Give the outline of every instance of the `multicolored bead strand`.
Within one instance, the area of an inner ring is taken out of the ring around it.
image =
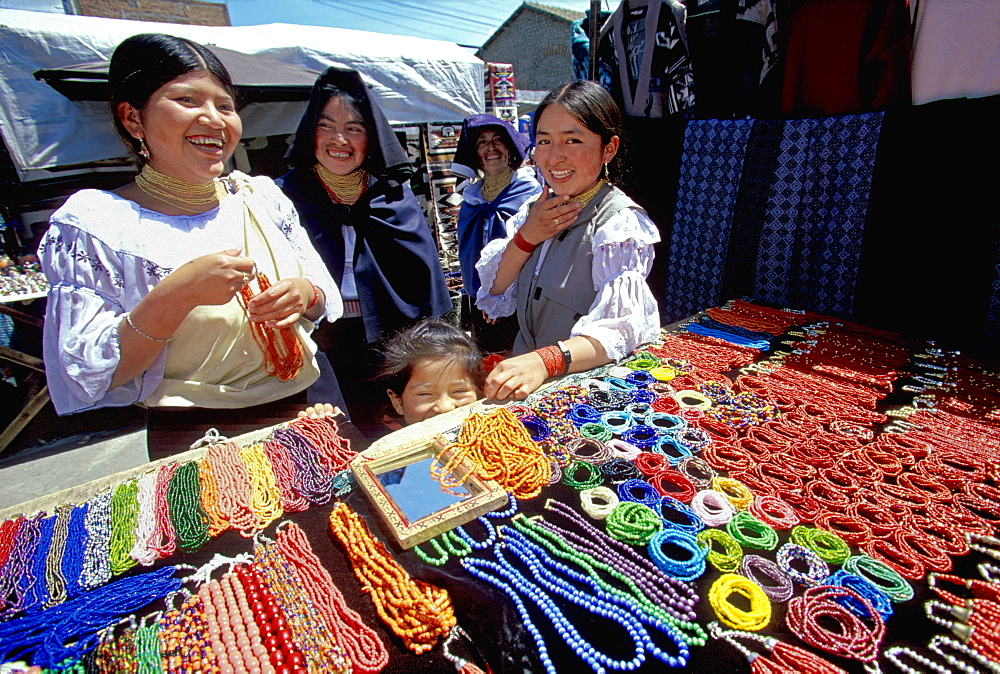
[[[297,524],[291,523],[278,529],[277,546],[288,561],[295,566],[304,588],[337,642],[350,658],[352,670],[361,674],[373,674],[380,671],[388,664],[389,654],[378,633],[364,622],[359,614],[347,605],[342,594],[327,570],[313,552],[305,533]]]

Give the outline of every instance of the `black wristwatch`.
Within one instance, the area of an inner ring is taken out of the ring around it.
[[[561,352],[563,357],[564,363],[564,371],[560,374],[565,375],[569,370],[570,366],[572,362],[572,355],[570,350],[566,344],[562,341],[558,341],[557,345]]]

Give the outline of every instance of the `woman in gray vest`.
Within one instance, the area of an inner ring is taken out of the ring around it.
[[[476,303],[492,319],[516,313],[520,327],[511,358],[503,361],[489,374],[483,391],[488,399],[523,399],[551,376],[582,371],[625,357],[639,345],[657,339],[659,331],[658,308],[646,282],[654,257],[654,244],[660,240],[657,228],[637,205],[611,183],[620,175],[622,127],[620,111],[611,96],[600,86],[590,81],[575,81],[547,94],[534,116],[535,161],[546,182],[540,197],[524,205],[507,223],[508,237],[492,241],[483,249],[477,268],[482,284]]]

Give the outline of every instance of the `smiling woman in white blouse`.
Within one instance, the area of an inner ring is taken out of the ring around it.
[[[110,109],[114,125],[142,168],[135,180],[112,192],[88,189],[75,193],[53,216],[38,253],[50,284],[44,338],[46,372],[54,406],[59,414],[134,403],[150,407],[148,438],[151,456],[189,448],[203,428],[214,427],[229,436],[291,418],[308,403],[341,402],[335,379],[323,376],[310,333],[315,322],[338,319],[343,313],[339,291],[299,223],[294,207],[270,179],[223,172],[242,134],[236,91],[227,70],[209,49],[188,40],[158,33],[128,37],[114,52],[109,69]],[[323,383],[322,399],[310,400],[306,390]]]
[[[508,237],[486,244],[477,267],[482,285],[476,303],[492,319],[516,313],[520,327],[512,357],[501,362],[488,376],[484,392],[488,398],[523,399],[551,376],[582,371],[623,358],[641,344],[655,340],[660,332],[657,305],[646,282],[660,234],[642,209],[613,184],[622,163],[622,125],[620,112],[608,92],[593,82],[579,80],[550,92],[537,109],[534,118],[535,161],[547,183],[538,199],[526,205],[507,223]]]

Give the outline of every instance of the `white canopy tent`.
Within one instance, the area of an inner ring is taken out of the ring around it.
[[[457,120],[483,111],[483,62],[454,43],[334,28],[282,24],[236,27],[218,27],[153,23],[0,9],[0,130],[22,183],[52,176],[47,169],[92,163],[124,156],[124,147],[114,131],[105,102],[70,99],[33,75],[40,70],[54,70],[108,60],[115,47],[126,37],[143,32],[161,32],[260,57],[262,72],[267,73],[269,62],[282,64],[270,69],[273,73],[299,67],[311,77],[332,65],[357,69],[370,85],[390,121],[404,123]],[[306,104],[301,100],[251,103],[242,112],[245,138],[293,133]]]

